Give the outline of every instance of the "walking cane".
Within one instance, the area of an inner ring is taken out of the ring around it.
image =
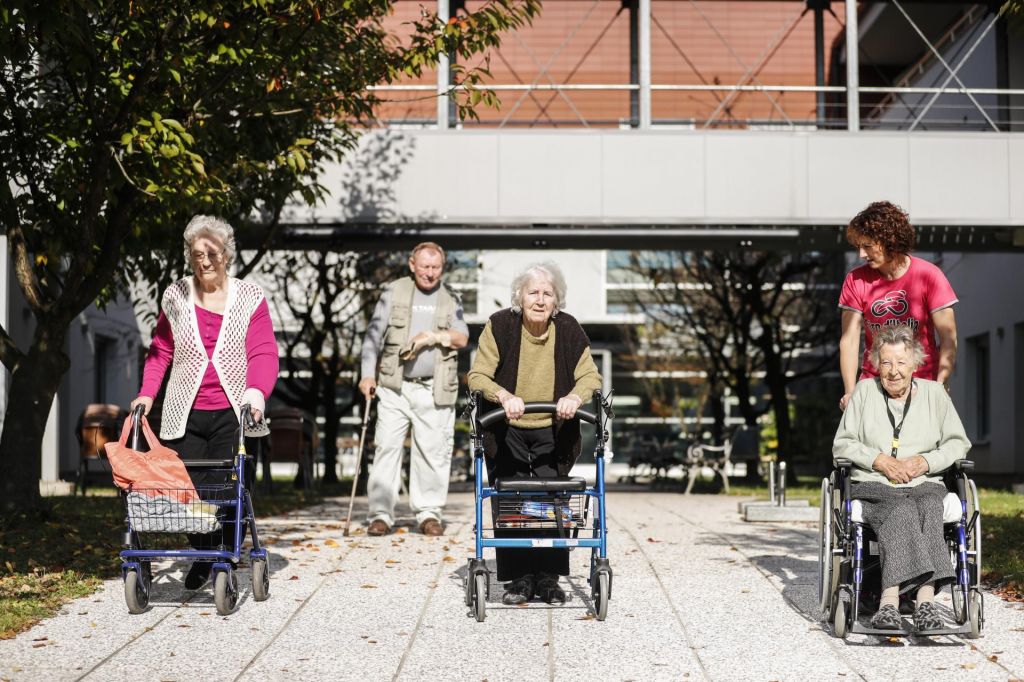
[[[375,388],[371,388],[370,395],[365,404],[361,433],[356,454],[356,465],[353,479],[349,506],[343,533],[343,537],[348,537],[354,502],[361,466],[366,435],[371,407],[375,394]]]

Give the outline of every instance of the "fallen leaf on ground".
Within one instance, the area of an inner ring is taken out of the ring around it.
[[[399,560],[391,559],[389,559],[384,562],[387,564],[396,564],[401,563]]]
[[[376,589],[377,587],[376,585],[368,584],[364,584],[359,587],[366,589]]]
[[[658,540],[655,540],[654,538],[648,537],[647,540],[647,542],[652,543],[658,543],[662,541]]]
[[[394,530],[395,534],[403,534],[408,532],[407,529],[403,528],[398,528]]]
[[[299,580],[299,578],[297,575],[293,575],[289,577],[288,580]]]
[[[452,562],[456,561],[456,559],[450,555],[446,555],[443,559],[444,562]]]
[[[324,543],[325,546],[332,547],[336,547],[339,545],[338,544],[335,540],[331,539],[327,539]]]

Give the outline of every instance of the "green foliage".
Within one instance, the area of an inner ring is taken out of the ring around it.
[[[15,278],[36,321],[31,348],[22,348],[0,327],[0,360],[12,373],[12,393],[38,392],[24,403],[8,402],[8,414],[25,426],[19,433],[7,428],[0,437],[0,506],[27,508],[38,503],[39,447],[52,397],[69,363],[62,349],[69,325],[89,304],[148,281],[148,299],[183,270],[182,229],[190,215],[200,212],[226,216],[240,231],[241,242],[258,244],[258,256],[268,249],[285,205],[294,199],[314,205],[327,194],[319,181],[320,167],[353,149],[360,126],[372,122],[377,99],[369,87],[420,74],[450,52],[466,60],[498,42],[500,32],[524,25],[539,11],[539,0],[491,0],[448,23],[426,11],[411,27],[409,40],[401,41],[384,27],[394,0],[200,0],[184,3],[111,0],[9,1],[0,10],[0,224],[8,237]],[[493,102],[492,95],[475,94],[486,68],[459,70],[453,93],[461,117],[473,106]]]
[[[140,271],[147,279],[166,281],[165,269],[181,269],[178,247],[183,222],[195,211],[228,215],[237,223],[272,224],[289,196],[314,204],[325,194],[317,176],[320,163],[338,158],[355,144],[357,126],[371,121],[377,100],[368,87],[422,74],[448,52],[467,60],[499,42],[500,33],[528,23],[540,8],[536,0],[495,0],[447,23],[427,11],[408,28],[412,36],[404,43],[384,28],[393,3],[387,0],[207,0],[189,3],[141,3],[95,0],[43,3],[14,0],[0,14],[0,51],[5,65],[0,74],[0,143],[6,151],[0,158],[6,181],[0,193],[3,223],[11,235],[23,288],[35,289],[43,298],[29,297],[34,309],[60,298],[79,310],[97,297],[111,278],[129,282]],[[455,95],[462,118],[473,106],[493,103],[493,94],[476,90],[487,69],[460,68]],[[151,257],[154,250],[167,254],[165,259]]]

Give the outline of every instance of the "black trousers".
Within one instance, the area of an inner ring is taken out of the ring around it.
[[[555,428],[523,429],[509,426],[503,442],[499,440],[497,456],[487,463],[488,484],[493,487],[497,479],[531,477],[550,478],[558,476],[555,448]],[[497,577],[498,581],[511,581],[528,574],[545,573],[559,575],[569,575],[569,553],[567,549],[545,548],[496,548]],[[558,529],[496,529],[493,534],[498,538],[533,537],[559,537]],[[499,498],[491,498],[492,522],[496,526]]]
[[[187,420],[185,433],[182,437],[164,442],[166,446],[176,451],[181,459],[187,464],[188,460],[229,459],[233,457],[238,437],[239,423],[232,408],[227,408],[220,410],[192,410]],[[219,492],[215,490],[204,490],[204,486],[217,486],[230,483],[231,469],[204,469],[190,469],[189,474],[202,499],[223,499],[227,496],[234,497],[234,492]],[[233,548],[235,528],[234,521],[224,521],[221,530],[205,534],[189,534],[190,545],[197,549],[215,549],[221,544]],[[254,462],[250,461],[246,474],[247,488],[251,483],[255,470]],[[247,439],[247,452],[250,446],[251,439]],[[229,510],[229,514],[234,515],[234,510]]]

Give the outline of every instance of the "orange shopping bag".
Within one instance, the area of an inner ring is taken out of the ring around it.
[[[170,491],[174,491],[172,496],[179,502],[188,503],[199,498],[183,462],[175,451],[162,445],[151,429],[145,416],[140,416],[143,435],[150,448],[149,452],[140,452],[128,446],[127,442],[132,426],[132,416],[125,420],[118,443],[105,443],[106,453],[112,469],[115,484],[125,490],[131,489],[152,496],[160,494],[171,496]]]

